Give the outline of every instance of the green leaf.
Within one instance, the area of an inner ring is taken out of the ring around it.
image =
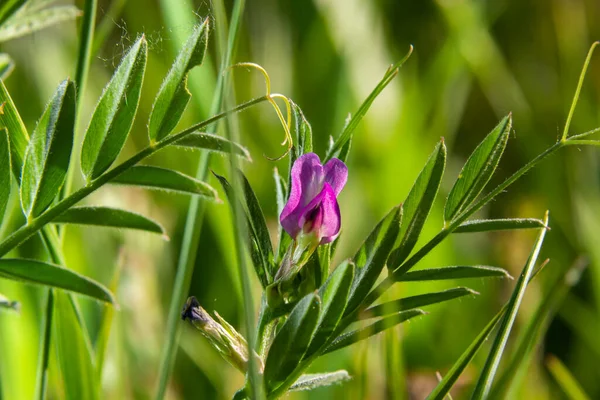
[[[340,321],[346,307],[346,303],[354,277],[354,265],[350,262],[346,261],[339,265],[333,272],[325,283],[319,290],[319,297],[322,299],[321,304],[321,310],[314,336],[306,353],[305,358],[309,357],[318,351],[327,341],[331,336]]]
[[[5,21],[9,18],[21,7],[25,4],[27,0],[5,0],[0,3],[0,25],[4,24]]]
[[[10,146],[7,128],[0,128],[0,226],[2,226],[3,219],[10,195],[11,187],[11,173]]]
[[[402,219],[402,207],[398,206],[393,208],[378,224],[369,235],[353,259],[356,266],[355,274],[346,309],[344,315],[346,316],[356,309],[367,295],[376,281],[385,265],[387,258],[398,236]]]
[[[170,191],[201,196],[216,202],[220,202],[217,191],[211,186],[203,182],[189,176],[173,170],[150,166],[133,166],[109,182],[116,184],[132,185],[144,187],[151,189],[165,190]]]
[[[72,207],[52,220],[52,223],[59,223],[85,225],[142,230],[161,234],[166,236],[164,229],[160,224],[142,215],[132,212],[124,210],[106,207]]]
[[[403,219],[399,237],[400,243],[398,247],[391,252],[387,266],[392,270],[396,269],[408,256],[416,244],[431,209],[439,188],[440,183],[444,172],[446,160],[446,148],[443,139],[435,148],[415,182],[406,199],[403,205]]]
[[[278,172],[277,167],[274,170],[274,178],[276,190],[277,214],[279,216],[281,215],[287,199],[287,185],[283,177]],[[278,264],[283,258],[292,240],[291,236],[286,232],[280,224],[278,224],[278,240],[276,264]]]
[[[300,362],[307,349],[318,321],[320,310],[320,300],[318,296],[314,294],[309,294],[302,299],[294,308],[286,321],[275,337],[270,348],[265,362],[264,377],[265,384],[268,392],[272,391],[285,381],[287,377],[291,374]]]
[[[305,117],[302,111],[298,105],[291,101],[292,116],[294,117],[293,134],[295,133],[295,144],[293,148],[293,160],[294,160],[305,154],[313,151],[312,135],[313,137],[312,129],[310,124]]]
[[[27,218],[35,217],[41,213],[48,207],[59,192],[64,182],[69,164],[73,141],[76,102],[74,83],[68,79],[60,84],[33,133],[26,152],[23,168],[21,191],[21,201],[23,209]]]
[[[120,152],[130,132],[138,107],[145,71],[147,55],[147,42],[142,35],[131,47],[105,88],[95,109],[87,129],[81,152],[81,167],[84,175],[88,181],[95,179],[110,167]]]
[[[498,333],[493,343],[489,354],[473,393],[473,398],[478,399],[485,398],[489,395],[492,384],[515,320],[529,281],[535,266],[547,230],[543,227],[540,232],[527,262],[517,282],[507,306],[506,314],[502,320]],[[544,225],[548,226],[548,212],[544,219]]]
[[[435,304],[461,297],[471,295],[478,295],[479,293],[468,288],[464,287],[458,287],[443,291],[430,293],[403,298],[397,300],[384,303],[369,308],[359,315],[359,319],[366,319],[388,315],[416,308]]]
[[[16,311],[18,312],[20,308],[20,304],[16,301],[14,301],[10,300],[1,294],[0,295],[0,309]]]
[[[546,366],[568,399],[575,400],[589,400],[590,398],[585,392],[569,370],[566,367],[555,355],[549,355],[546,360]]]
[[[71,270],[55,265],[39,261],[26,259],[0,259],[0,277],[12,280],[22,281],[27,283],[38,284],[58,288],[85,295],[98,300],[109,303],[116,304],[116,301],[111,293],[102,285],[94,281]]]
[[[512,121],[510,114],[501,120],[499,124],[493,129],[474,151],[466,162],[457,179],[447,199],[444,212],[444,221],[450,221],[472,203],[485,187],[497,167],[507,143],[510,132]]]
[[[21,180],[21,176],[26,149],[29,141],[29,136],[22,120],[2,80],[0,80],[0,106],[3,112],[0,112],[0,127],[6,127],[8,131],[11,155],[11,161],[13,174],[20,185]]]
[[[11,57],[7,54],[3,53],[0,53],[0,80],[5,80],[11,73],[14,68],[14,62]]]
[[[321,354],[326,354],[335,351],[353,344],[359,341],[366,339],[383,331],[415,317],[427,314],[423,311],[418,309],[413,309],[402,312],[383,318],[368,326],[342,335],[336,338]]]
[[[289,391],[305,391],[312,390],[317,388],[341,384],[347,381],[351,380],[351,378],[347,371],[343,370],[336,371],[327,373],[305,374],[300,377],[290,388]]]
[[[209,28],[208,18],[201,24],[196,26],[177,57],[161,86],[153,105],[149,120],[149,137],[152,142],[156,142],[161,140],[169,134],[175,127],[179,121],[192,95],[187,88],[188,73],[194,67],[202,64],[207,47]]]
[[[410,271],[398,277],[395,277],[397,282],[416,281],[426,281],[447,280],[472,278],[499,277],[512,279],[509,273],[505,270],[501,268],[488,266],[448,266],[446,267],[425,269],[414,271]]]
[[[470,233],[490,231],[509,230],[532,229],[546,227],[541,219],[530,218],[515,218],[511,219],[497,219],[475,220],[465,222],[452,232],[454,233]]]
[[[74,6],[70,5],[62,5],[48,8],[27,10],[21,13],[16,14],[0,26],[0,42],[2,42],[21,37],[54,25],[73,20],[81,15],[81,11]]]
[[[53,341],[56,346],[56,352],[62,375],[61,381],[64,386],[64,399],[69,400],[91,400],[98,399],[100,387],[95,375],[93,355],[90,344],[84,332],[86,328],[79,316],[72,299],[64,293],[57,291],[55,295],[54,306],[54,330]]]
[[[214,134],[199,132],[195,132],[187,135],[174,143],[174,145],[184,147],[196,149],[201,149],[213,152],[228,154],[234,154],[243,157],[248,161],[252,161],[249,151],[244,147],[239,144]]]
[[[273,257],[270,239],[267,245],[268,234],[268,230],[265,231],[266,227],[266,223],[254,194],[247,193],[251,188],[247,182],[244,183],[245,196],[250,196],[255,198],[251,201],[256,203],[254,207],[258,207],[259,213],[262,218],[256,215],[252,217],[248,211],[248,207],[244,206],[239,196],[236,196],[230,183],[223,177],[213,172],[213,174],[220,182],[224,190],[232,208],[239,204],[240,209],[244,211],[248,228],[249,239],[248,244],[255,271],[263,287],[267,287],[271,282],[271,261]],[[253,218],[259,220],[256,222],[259,226],[265,224],[261,227],[256,227]]]

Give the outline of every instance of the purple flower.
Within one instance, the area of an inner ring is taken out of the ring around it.
[[[314,235],[320,245],[333,241],[339,233],[341,225],[341,217],[337,197],[343,188],[347,180],[348,171],[346,166],[341,160],[334,158],[330,160],[323,166],[318,156],[314,153],[307,153],[298,158],[294,163],[291,173],[291,192],[287,203],[280,216],[281,225],[294,240],[301,233],[308,235]]]

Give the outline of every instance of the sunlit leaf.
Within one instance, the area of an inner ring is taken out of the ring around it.
[[[502,119],[498,125],[492,130],[474,151],[465,164],[448,196],[445,207],[444,214],[445,221],[450,221],[473,202],[485,187],[496,169],[506,146],[510,132],[512,122],[510,114]]]
[[[385,330],[393,327],[412,318],[427,314],[423,311],[418,309],[414,309],[398,313],[391,316],[385,317],[366,327],[353,331],[349,332],[338,337],[323,351],[323,355],[351,345],[357,342],[368,338]]]
[[[290,388],[289,391],[305,391],[312,390],[317,388],[341,384],[347,381],[351,380],[351,378],[347,371],[343,370],[326,373],[306,374],[302,375]]]
[[[418,176],[403,205],[403,218],[399,237],[400,243],[398,247],[393,250],[389,257],[387,265],[392,270],[399,266],[408,256],[416,244],[430,211],[437,194],[442,177],[444,172],[446,160],[446,149],[443,139],[436,147],[430,156],[425,166]]]
[[[512,278],[507,271],[501,268],[489,266],[447,266],[447,267],[424,269],[414,271],[410,271],[398,277],[393,276],[398,282],[413,281],[422,281],[445,280],[475,278],[493,277]]]
[[[94,281],[71,270],[55,265],[39,261],[26,259],[0,259],[0,277],[7,279],[22,281],[27,283],[38,284],[62,289],[81,294],[106,302],[116,304],[115,300],[112,294],[102,285]]]
[[[58,193],[65,180],[73,145],[73,139],[75,119],[75,90],[74,83],[68,79],[60,84],[50,102],[47,106],[33,133],[26,152],[23,168],[21,191],[21,202],[25,215],[29,218],[37,216],[49,206]]]
[[[219,136],[213,134],[201,132],[195,132],[187,135],[182,139],[175,142],[174,145],[184,147],[198,149],[227,154],[234,154],[242,157],[249,161],[252,161],[249,151],[241,145]]]
[[[196,26],[186,42],[183,46],[161,86],[154,102],[148,125],[149,135],[151,142],[159,141],[168,135],[175,127],[179,121],[192,95],[187,88],[187,80],[189,71],[194,67],[202,64],[207,46],[209,27],[208,17],[203,23]]]
[[[545,227],[545,226],[542,220],[531,218],[513,218],[511,219],[499,219],[477,220],[473,220],[465,222],[459,226],[456,230],[452,231],[455,233],[467,233],[491,231],[508,230],[531,229]]]
[[[147,52],[147,42],[142,35],[131,47],[105,88],[93,114],[87,129],[81,152],[81,169],[88,180],[94,179],[108,169],[120,152],[126,140],[132,126],[139,102],[146,64]]]
[[[106,207],[73,207],[53,219],[53,223],[60,223],[97,226],[117,228],[134,229],[157,233],[165,235],[164,228],[156,222],[142,215],[129,211]]]
[[[217,191],[211,186],[194,178],[173,170],[151,166],[134,166],[112,180],[111,183],[129,185],[139,186],[151,189],[163,190],[196,195],[201,196],[213,201],[220,202]]]
[[[10,148],[8,133],[7,128],[0,128],[0,227],[2,224],[5,211],[10,196],[11,186],[11,171]]]
[[[308,347],[319,318],[320,306],[320,300],[318,296],[314,294],[309,294],[302,299],[294,308],[284,324],[275,337],[270,348],[265,362],[264,379],[267,389],[269,392],[277,388],[294,370],[300,362]]]
[[[27,10],[21,13],[16,14],[4,23],[0,28],[0,42],[2,42],[24,36],[51,26],[75,19],[81,15],[81,11],[74,6],[70,5],[58,5],[47,8]]]
[[[0,107],[2,107],[2,111],[0,114],[0,127],[6,127],[8,131],[11,156],[11,161],[13,174],[20,184],[21,176],[26,149],[29,141],[29,136],[22,120],[2,80],[0,80]]]

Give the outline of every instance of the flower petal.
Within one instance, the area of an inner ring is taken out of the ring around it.
[[[322,200],[321,204],[322,214],[322,219],[319,234],[321,238],[321,244],[329,243],[335,239],[340,232],[341,222],[341,216],[339,207],[336,196],[336,193],[329,183],[325,183],[322,193]]]
[[[344,162],[336,158],[333,158],[327,162],[323,168],[324,172],[324,182],[329,183],[334,191],[337,197],[345,185],[347,181],[348,175],[348,171],[347,167]]]
[[[295,238],[302,228],[299,222],[300,217],[305,207],[322,191],[324,176],[323,167],[318,156],[314,153],[307,153],[298,158],[293,165],[291,173],[291,189],[289,198],[280,216],[280,221],[283,228],[294,238]]]

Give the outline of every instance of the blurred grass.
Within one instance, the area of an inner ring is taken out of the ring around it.
[[[386,211],[404,199],[434,145],[443,136],[450,152],[442,192],[421,237],[427,241],[441,226],[444,199],[468,155],[505,113],[513,111],[514,131],[493,184],[499,182],[559,138],[588,46],[600,37],[600,3],[593,0],[470,1],[318,0],[307,1],[247,0],[236,61],[254,61],[268,69],[274,90],[290,96],[303,110],[313,128],[317,153],[324,154],[330,135],[340,133],[348,112],[354,112],[391,63],[398,61],[412,43],[416,52],[374,105],[357,130],[349,162],[349,182],[340,198],[344,226],[337,260],[351,255],[365,236]],[[107,187],[92,196],[89,203],[118,206],[141,212],[163,223],[172,239],[169,243],[149,234],[74,227],[66,228],[65,248],[68,265],[109,285],[121,253],[123,268],[117,295],[122,308],[115,314],[103,378],[106,398],[149,398],[157,376],[166,317],[189,197],[117,187]],[[556,354],[590,398],[600,398],[599,355],[588,333],[600,319],[600,258],[596,237],[600,232],[600,164],[597,149],[566,149],[521,179],[482,212],[489,217],[537,217],[550,208],[554,221],[540,257],[553,259],[550,269],[571,265],[578,255],[587,255],[592,263],[552,322],[531,364],[521,391],[512,392],[528,398],[558,398],[556,384],[544,367],[544,354]],[[412,398],[421,398],[436,384],[435,371],[445,372],[508,297],[514,283],[502,280],[472,281],[467,285],[482,294],[433,307],[430,314],[346,351],[337,352],[316,364],[314,372],[347,368],[354,379],[342,386],[295,394],[289,398],[402,398],[404,385]],[[190,1],[187,15],[172,13],[179,8],[159,7],[157,0],[129,0],[90,67],[80,128],[85,130],[93,106],[126,48],[144,31],[150,43],[150,53],[139,113],[122,158],[146,145],[146,124],[154,96],[196,14],[209,15],[209,1]],[[67,23],[0,45],[16,62],[16,68],[5,82],[28,128],[32,128],[59,81],[75,73],[78,24]],[[40,326],[44,309],[43,290],[0,280],[0,294],[21,301],[21,314],[0,312],[0,397],[6,400],[33,397]],[[214,310],[238,327],[244,324],[228,206],[207,205],[207,221],[201,235],[191,291],[207,310]],[[244,379],[186,326],[167,398],[230,398]],[[464,264],[498,265],[516,273],[523,264],[536,235],[531,232],[458,235],[450,238],[420,263],[425,267]],[[249,147],[255,162],[243,165],[275,233],[277,220],[272,170],[275,165],[284,172],[288,161],[272,163],[261,156],[281,154],[282,127],[267,104],[239,115],[241,142]],[[186,126],[206,117],[215,83],[216,35],[211,35],[211,60],[189,78],[196,95],[179,126]],[[600,126],[600,60],[595,55],[572,124],[573,134]],[[194,174],[199,156],[194,152],[169,149],[154,156],[151,162]],[[240,70],[236,73],[236,97],[240,101],[264,94],[264,83],[259,75]],[[521,331],[547,289],[543,277],[527,293],[514,330]],[[389,299],[452,287],[453,282],[399,284],[385,298]],[[93,341],[97,339],[102,315],[100,305],[81,298],[82,309]],[[63,388],[56,373],[57,363],[51,359],[49,398],[60,398]],[[487,353],[481,351],[459,384],[470,386]],[[39,240],[33,239],[17,251],[26,257],[44,256]],[[23,223],[14,195],[9,227]],[[213,156],[212,169],[227,174],[227,159]],[[110,8],[110,1],[99,0],[98,23]],[[75,173],[75,187],[82,182],[80,174]],[[233,1],[224,1],[229,15]],[[255,295],[260,286],[253,277]]]

